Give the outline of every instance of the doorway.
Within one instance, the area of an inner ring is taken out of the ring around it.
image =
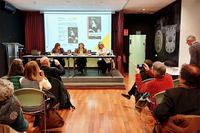
[[[137,64],[141,64],[143,63],[145,59],[146,43],[146,35],[129,35],[130,40],[129,41],[129,74],[135,74],[135,69],[137,65]]]

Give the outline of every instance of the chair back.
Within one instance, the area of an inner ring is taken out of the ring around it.
[[[14,94],[20,102],[21,106],[36,106],[41,105],[43,98],[43,91],[39,90],[40,89],[30,88],[21,88],[23,89],[19,89],[14,92]]]
[[[161,91],[161,92],[156,93],[154,96],[156,100],[156,104],[162,103],[161,102],[164,96],[165,91]]]
[[[56,97],[56,99],[53,103],[53,106],[57,104],[58,103],[60,103],[60,107],[64,107],[65,106],[65,102],[66,94],[65,87],[63,83],[64,82],[62,82],[59,80],[55,78],[50,76],[46,76],[50,83],[51,83],[52,87],[49,91]]]
[[[180,84],[180,79],[175,79],[173,80],[174,88],[178,85]]]
[[[149,78],[144,80],[143,79],[142,83],[145,83],[149,81],[154,80],[154,78]]]
[[[19,81],[20,78],[24,76],[11,76],[7,78],[9,80],[13,83],[14,87],[14,91],[15,91],[21,88],[21,85]]]

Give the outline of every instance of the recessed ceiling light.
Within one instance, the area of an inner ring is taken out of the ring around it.
[[[70,4],[70,2],[67,2],[67,4]]]
[[[147,9],[142,9],[143,11]]]
[[[100,2],[101,5],[103,5],[103,2]]]

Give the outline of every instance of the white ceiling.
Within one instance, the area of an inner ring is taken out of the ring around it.
[[[104,12],[109,11],[113,12],[123,10],[124,13],[128,13],[135,14],[140,13],[151,14],[158,11],[159,10],[177,0],[4,0],[6,1],[14,6],[18,9],[24,11],[71,11],[98,12]],[[147,9],[143,11],[142,9]]]

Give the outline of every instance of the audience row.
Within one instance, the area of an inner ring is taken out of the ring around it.
[[[153,113],[153,117],[158,120],[162,123],[166,122],[169,118],[178,114],[191,115],[200,115],[200,108],[199,104],[200,94],[199,88],[200,70],[199,68],[193,65],[189,65],[185,64],[181,67],[180,76],[180,84],[174,89],[173,81],[171,75],[167,74],[165,65],[161,62],[157,61],[153,63],[151,60],[145,60],[142,68],[135,68],[135,83],[131,89],[127,94],[121,94],[128,99],[130,99],[131,95],[135,95],[136,103],[143,93],[149,93],[151,102],[149,108]],[[24,68],[23,65],[22,60],[18,59],[14,59],[11,64],[8,74],[7,73],[8,80],[0,78],[0,123],[9,125],[17,131],[22,132],[27,130],[28,126],[28,122],[24,119],[20,105],[19,101],[17,99],[13,94],[14,91],[21,88],[33,88],[41,90],[48,95],[51,94],[50,90],[52,89],[52,85],[46,76],[54,77],[62,83],[61,76],[65,74],[65,70],[58,60],[54,59],[56,67],[49,67],[49,60],[46,56],[40,59],[41,68],[39,68],[38,64],[34,61],[27,62]],[[157,105],[154,100],[154,95],[160,91],[165,91],[164,97],[161,103]],[[69,106],[74,109],[75,108],[71,103],[67,97],[68,92],[64,88],[66,97],[63,99],[65,102],[70,104],[63,107],[66,108]],[[37,126],[39,118],[36,114],[35,117],[34,126]],[[155,78],[149,82],[143,83],[142,81],[149,78]],[[52,93],[56,100],[57,98],[56,94]],[[99,51],[100,55],[103,51]]]

